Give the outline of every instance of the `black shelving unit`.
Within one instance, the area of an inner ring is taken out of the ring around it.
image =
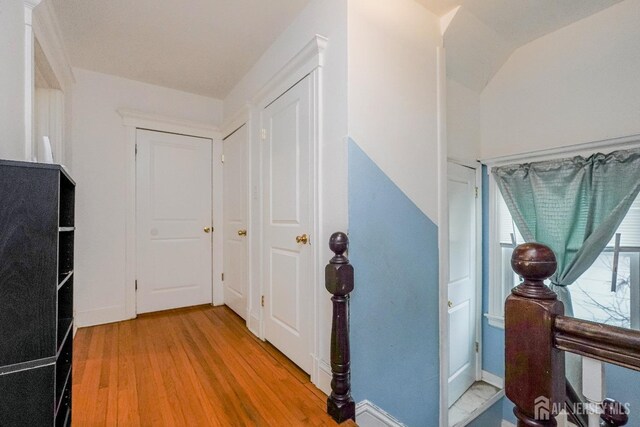
[[[75,182],[61,166],[57,165],[9,161],[0,160],[0,426],[71,426],[72,360],[73,350],[74,214]]]

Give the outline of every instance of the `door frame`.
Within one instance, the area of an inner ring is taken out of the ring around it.
[[[476,360],[475,373],[476,381],[482,380],[482,354],[483,350],[482,331],[482,321],[483,317],[482,308],[482,227],[483,218],[482,213],[482,168],[479,162],[472,163],[450,158],[445,163],[452,163],[475,170],[475,183],[477,190],[477,196],[475,201],[476,221],[475,233],[476,257],[475,280],[476,312],[475,316],[476,332],[476,342],[478,342],[478,350]],[[441,266],[445,266],[440,273],[440,293],[439,300],[442,311],[440,317],[440,350],[441,370],[440,375],[441,411],[445,411],[441,415],[441,422],[448,421],[448,369],[449,354],[448,335],[448,318],[446,309],[448,300],[449,269],[448,218],[448,196],[445,196],[445,210],[447,214],[446,225],[441,222],[440,227],[444,227],[441,233],[446,234],[446,244],[442,245],[440,250]],[[442,178],[445,184],[448,180],[448,166],[447,171]]]
[[[222,142],[221,135],[217,127],[202,123],[180,120],[158,115],[149,114],[135,110],[119,109],[118,113],[122,117],[123,125],[126,129],[125,152],[126,185],[125,254],[125,314],[128,319],[137,318],[136,305],[136,291],[135,287],[137,259],[136,252],[136,137],[138,129],[211,139],[212,143],[212,223],[213,230],[212,239],[212,305],[219,305],[223,303],[223,292],[221,276],[222,270],[222,251],[223,238],[222,203]]]
[[[246,127],[245,156],[246,187],[245,190],[246,195],[245,206],[245,226],[247,231],[245,252],[247,267],[246,286],[245,323],[248,329],[251,330],[250,316],[252,295],[251,279],[252,265],[251,250],[253,242],[253,231],[251,227],[251,165],[250,161],[251,131],[251,127],[249,121],[247,108],[243,108],[233,119],[233,121],[223,128],[221,143],[222,157],[223,155],[222,169],[224,169],[224,145],[226,140],[242,128]],[[221,227],[222,249],[222,258],[221,271],[224,275],[224,229]],[[221,304],[224,304],[224,282],[222,279],[222,300]],[[222,196],[224,201],[224,182],[222,182],[222,188],[223,192]],[[220,215],[221,221],[224,225],[224,215]],[[224,176],[224,171],[222,170],[222,176]]]
[[[248,159],[250,191],[249,217],[249,288],[247,316],[247,327],[261,339],[265,340],[264,309],[260,303],[260,298],[264,293],[263,277],[264,272],[263,245],[263,197],[262,168],[263,162],[261,146],[262,111],[277,98],[307,76],[311,78],[312,91],[311,96],[311,144],[313,192],[311,196],[314,228],[311,230],[312,270],[312,294],[309,300],[309,314],[312,318],[312,341],[310,345],[312,360],[311,382],[325,392],[329,392],[332,375],[329,360],[325,360],[321,353],[321,310],[320,303],[325,296],[322,282],[326,260],[321,259],[322,255],[321,244],[327,244],[319,239],[323,232],[321,221],[320,206],[321,161],[319,151],[321,143],[322,103],[321,95],[324,54],[328,41],[325,37],[316,34],[306,45],[277,71],[251,99],[230,121],[224,128],[229,129],[243,121],[248,123]]]

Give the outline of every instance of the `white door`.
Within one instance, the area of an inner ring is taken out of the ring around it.
[[[246,153],[247,141],[247,133],[246,124],[224,140],[223,144],[224,156],[224,245],[223,249],[224,281],[224,303],[246,320],[247,300],[247,279],[248,275],[247,248],[247,183],[248,174]]]
[[[315,243],[310,235],[312,228],[311,192],[312,182],[311,141],[311,81],[307,76],[266,108],[262,114],[262,125],[264,130],[264,141],[262,141],[264,218],[263,223],[264,262],[265,338],[305,371],[310,372],[312,362],[310,348],[311,338],[312,250],[310,245]]]
[[[212,241],[211,234],[212,200],[212,140],[144,130],[138,130],[136,138],[137,144],[136,168],[137,242],[137,313],[143,313],[208,303],[212,303]]]
[[[452,163],[448,163],[449,236],[449,282],[448,286],[449,364],[449,407],[476,381],[477,368],[476,333],[477,320],[476,305],[477,301],[476,290],[476,170]]]

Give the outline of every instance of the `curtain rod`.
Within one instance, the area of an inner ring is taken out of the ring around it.
[[[602,148],[613,147],[617,149],[633,148],[640,147],[640,133],[628,136],[576,144],[556,148],[537,150],[529,152],[483,159],[479,162],[488,166],[496,166],[525,161],[528,163],[535,161],[549,160],[554,158],[558,158],[558,155],[565,155],[569,156],[582,154],[587,151],[594,151]]]

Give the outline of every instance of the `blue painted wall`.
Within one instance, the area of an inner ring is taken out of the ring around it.
[[[436,426],[439,403],[438,294],[438,261],[437,226],[419,209],[404,194],[354,142],[349,141],[349,216],[350,258],[355,270],[355,289],[351,298],[352,391],[356,402],[367,399],[409,426]]]

